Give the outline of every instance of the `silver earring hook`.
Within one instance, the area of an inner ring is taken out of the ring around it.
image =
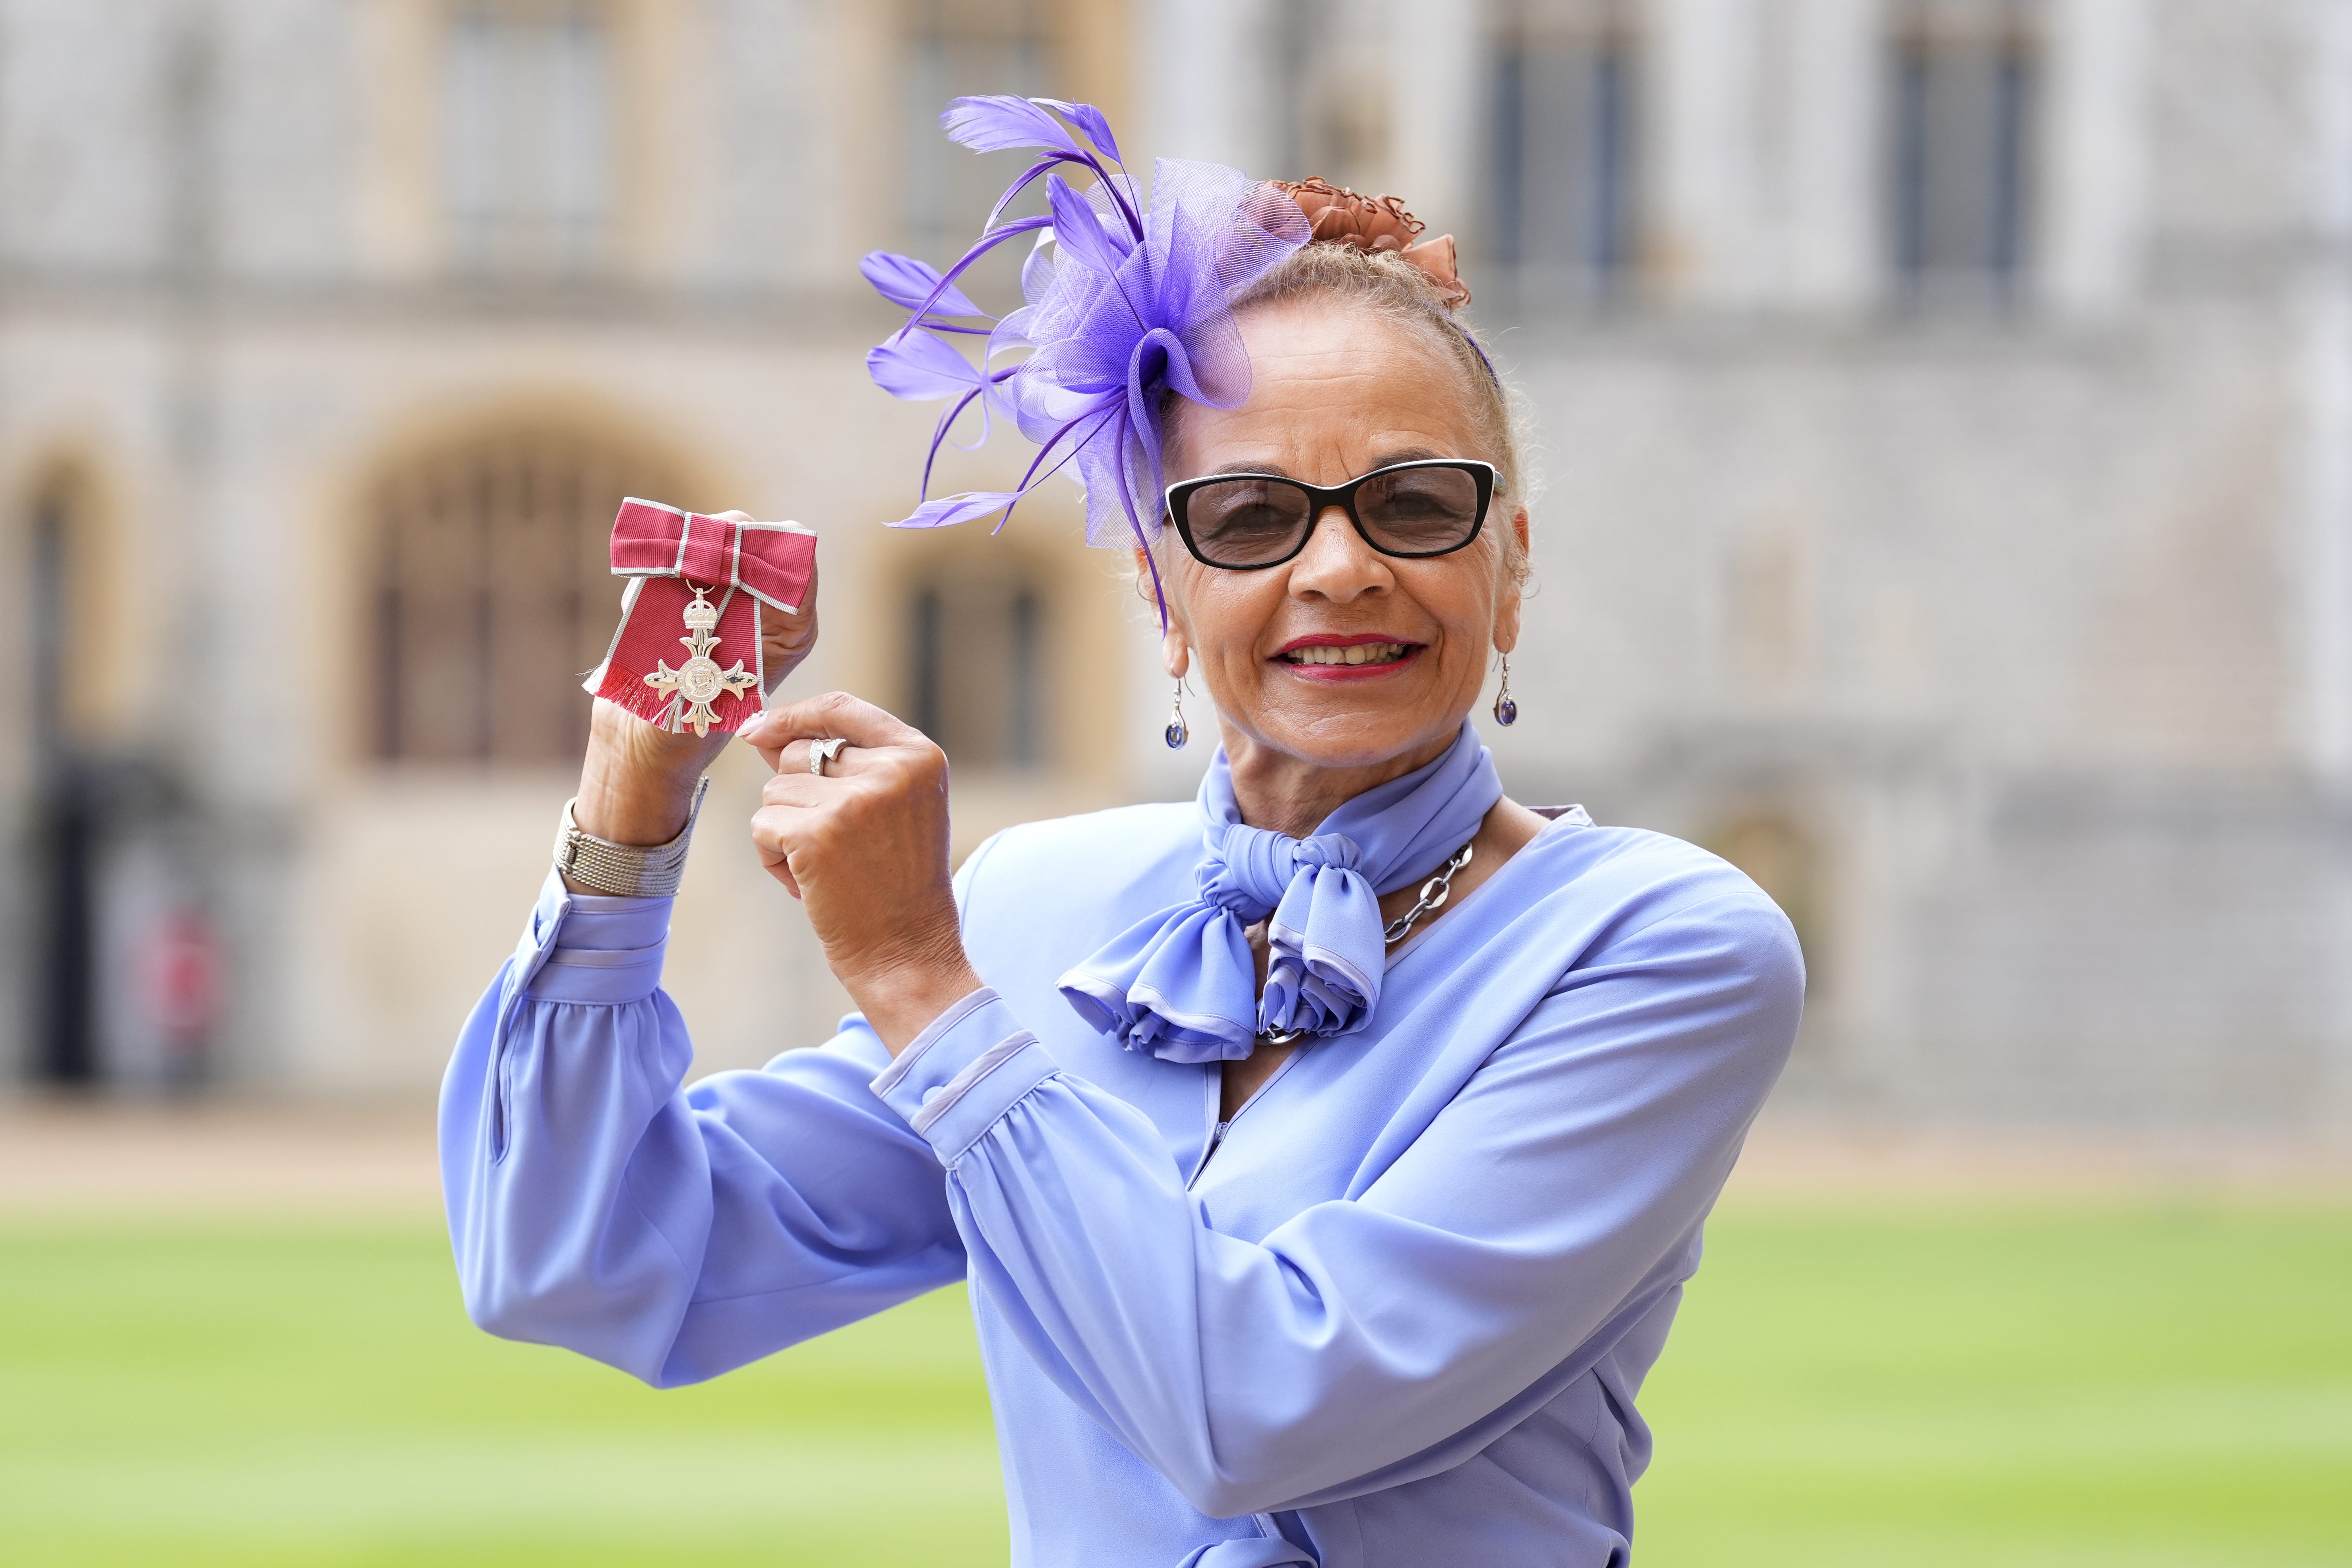
[[[1500,657],[1501,680],[1493,708],[1494,718],[1498,725],[1507,727],[1515,723],[1518,715],[1517,704],[1510,693],[1508,654],[1504,652]]]

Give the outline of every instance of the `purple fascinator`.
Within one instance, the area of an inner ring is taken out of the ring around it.
[[[860,270],[884,298],[910,312],[908,323],[866,356],[870,376],[882,389],[904,400],[949,400],[927,454],[919,506],[894,527],[932,527],[1004,514],[1055,473],[1074,463],[1086,490],[1089,544],[1150,547],[1160,525],[1162,475],[1159,405],[1167,389],[1209,406],[1235,407],[1248,397],[1251,370],[1228,305],[1234,293],[1310,239],[1310,225],[1297,201],[1280,188],[1215,163],[1157,159],[1148,208],[1099,110],[1056,100],[992,96],[956,99],[940,117],[949,138],[981,153],[1033,148],[1039,155],[1000,198],[980,239],[944,273],[916,258],[877,251],[866,256]],[[1014,490],[928,494],[937,453],[977,404],[984,444],[994,418],[1008,418],[1039,450]],[[961,292],[956,281],[982,257],[1022,235],[1034,236],[1021,276],[1024,305],[999,320]],[[1043,179],[1047,215],[1005,220],[1013,198]],[[959,337],[984,340],[977,363],[955,345]]]

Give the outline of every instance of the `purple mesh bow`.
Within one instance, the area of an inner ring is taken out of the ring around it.
[[[915,258],[876,251],[860,270],[885,298],[912,312],[907,324],[867,355],[869,373],[880,387],[903,400],[952,399],[936,427],[924,468],[920,506],[894,527],[935,527],[1002,513],[1073,461],[1086,488],[1089,544],[1150,546],[1159,528],[1162,483],[1159,401],[1167,388],[1209,406],[1235,407],[1249,395],[1249,365],[1227,304],[1234,292],[1310,239],[1298,205],[1279,189],[1220,165],[1164,159],[1155,162],[1148,211],[1097,109],[1053,100],[996,96],[957,99],[940,117],[949,137],[981,153],[1031,147],[1042,153],[999,200],[981,237],[945,274]],[[1008,416],[1040,449],[1015,489],[928,497],[932,467],[957,422],[977,402],[985,442],[991,413]],[[1001,320],[985,314],[954,286],[979,258],[1022,233],[1036,236],[1021,278],[1025,305]],[[1009,202],[1043,178],[1050,215],[1003,221]],[[976,364],[950,342],[952,336],[985,336],[985,350]],[[1094,176],[1083,195],[1055,172],[1066,164]],[[1026,349],[1027,357],[1000,367],[999,357]]]

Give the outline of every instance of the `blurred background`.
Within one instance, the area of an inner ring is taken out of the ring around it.
[[[1001,1562],[1002,1510],[967,1327],[943,1297],[700,1392],[654,1397],[588,1365],[470,1336],[434,1230],[429,1097],[456,1028],[529,910],[618,599],[604,542],[623,494],[812,523],[823,532],[824,640],[788,693],[845,686],[921,724],[954,758],[960,848],[1008,822],[1192,792],[1206,748],[1169,754],[1154,632],[1107,553],[1083,551],[1076,490],[1027,508],[1005,533],[901,534],[932,413],[872,389],[861,356],[894,323],[855,270],[877,246],[951,260],[1007,176],[936,132],[954,94],[1043,92],[1101,104],[1129,149],[1392,192],[1461,245],[1474,307],[1538,428],[1538,593],[1512,674],[1523,720],[1488,737],[1514,795],[1690,837],[1740,864],[1789,910],[1810,961],[1806,1028],[1660,1373],[1644,1552],[1660,1563],[2352,1563],[2352,0],[0,0],[0,816],[15,835],[0,890],[0,1536],[36,1562]],[[748,753],[721,764],[668,966],[707,1069],[824,1038],[844,1005],[799,917],[723,826],[750,813],[761,772]],[[942,487],[994,486],[1019,456],[1003,440]],[[909,1453],[940,1481],[916,1506],[898,1493]]]

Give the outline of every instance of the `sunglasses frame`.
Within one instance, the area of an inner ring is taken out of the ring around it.
[[[1294,560],[1312,539],[1326,511],[1335,506],[1342,510],[1364,543],[1378,553],[1396,559],[1433,559],[1458,552],[1475,541],[1483,530],[1499,477],[1496,466],[1478,459],[1431,458],[1389,464],[1335,487],[1318,487],[1282,475],[1249,473],[1216,474],[1181,481],[1167,487],[1164,499],[1167,514],[1190,554],[1202,564],[1218,570],[1245,572],[1271,569]],[[1408,468],[1451,468],[1470,472],[1477,488],[1477,510],[1469,531],[1460,542],[1437,551],[1412,552],[1387,550],[1372,539],[1356,509],[1356,490],[1374,479]],[[1292,549],[1278,559],[1240,566],[1216,562],[1204,555],[1192,538],[1188,511],[1191,495],[1208,485],[1246,479],[1282,484],[1307,492],[1310,499],[1309,522]]]

